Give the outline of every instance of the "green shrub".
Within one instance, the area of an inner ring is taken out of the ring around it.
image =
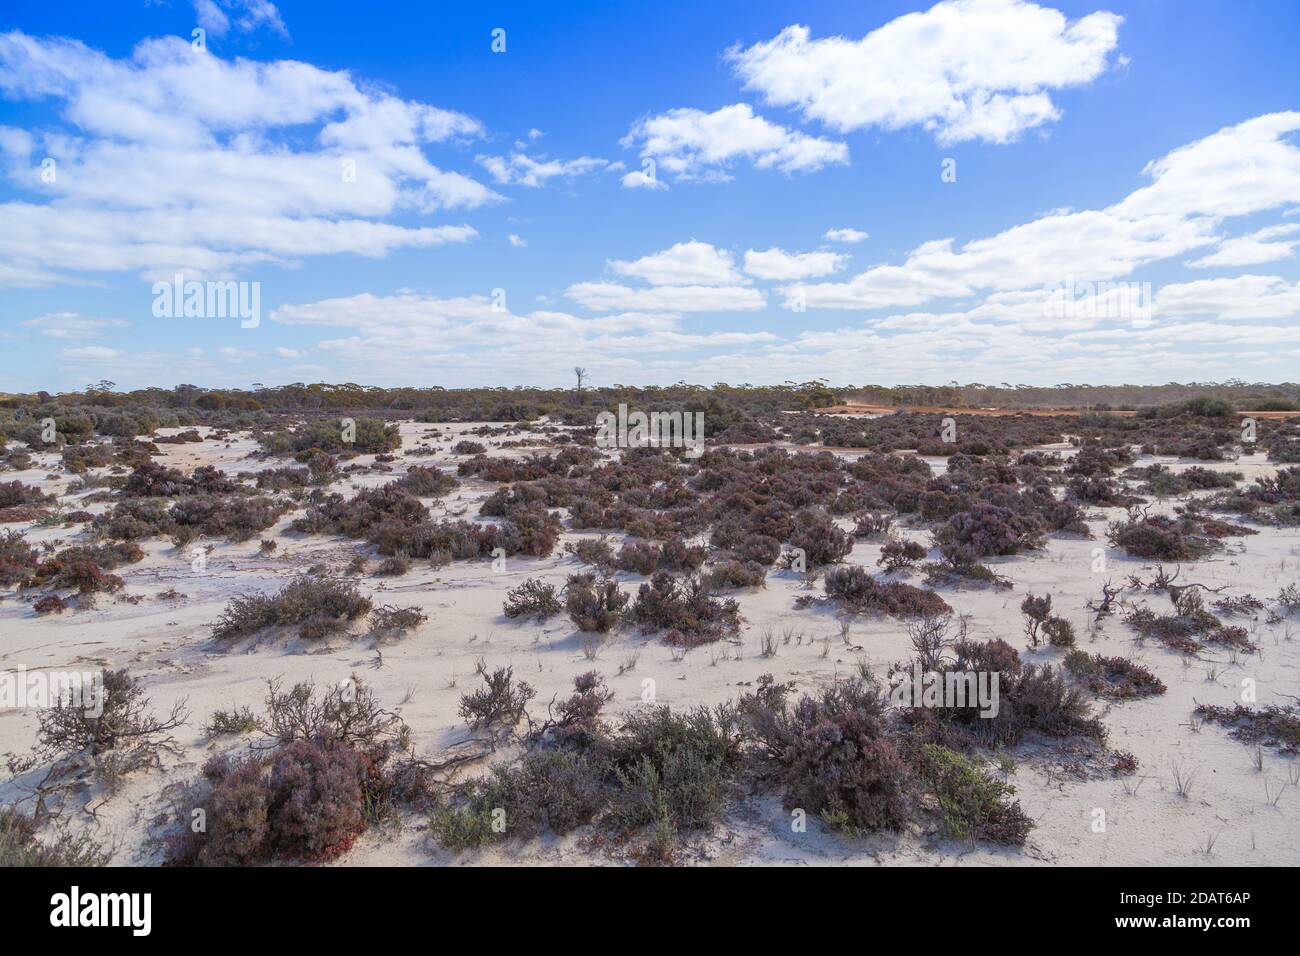
[[[531,577],[509,591],[502,608],[505,616],[512,619],[527,616],[535,616],[538,621],[543,621],[563,610],[564,606],[558,599],[556,586]]]
[[[1005,845],[1022,846],[1034,824],[1011,797],[1015,791],[1013,786],[997,779],[981,769],[970,759],[951,749],[933,744],[923,744],[922,774],[941,813],[943,835],[951,839],[975,841],[982,840]]]

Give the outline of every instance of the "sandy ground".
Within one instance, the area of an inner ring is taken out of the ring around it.
[[[96,796],[96,815],[74,817],[117,846],[114,864],[157,864],[161,850],[148,836],[177,812],[172,800],[212,751],[239,746],[238,740],[206,741],[201,729],[213,710],[246,703],[259,711],[268,677],[333,683],[358,674],[414,728],[418,750],[429,753],[468,738],[456,711],[460,695],[473,686],[475,661],[511,666],[539,690],[535,706],[570,690],[574,676],[596,667],[615,693],[612,713],[638,708],[650,680],[657,701],[678,708],[733,699],[767,672],[806,691],[867,659],[877,672],[911,655],[904,626],[889,618],[857,618],[844,642],[832,609],[794,610],[794,598],[807,591],[798,576],[773,570],[765,588],[738,594],[746,624],[738,640],[695,650],[679,660],[667,646],[627,628],[587,659],[583,639],[562,615],[543,625],[510,621],[500,611],[505,591],[531,576],[561,584],[578,564],[559,550],[549,559],[508,559],[503,569],[464,561],[436,570],[418,564],[403,578],[361,578],[376,604],[418,605],[429,621],[402,641],[375,648],[367,638],[339,639],[321,648],[284,640],[232,654],[212,645],[210,627],[232,596],[275,589],[322,561],[341,575],[357,542],[287,532],[292,513],[262,535],[280,542],[274,556],[259,556],[257,539],[237,545],[216,541],[203,571],[192,570],[190,554],[159,540],[144,542],[146,560],[117,570],[127,587],[89,609],[38,618],[14,591],[0,592],[0,669],[126,667],[145,681],[158,711],[185,697],[193,717],[177,736],[186,753],[161,771],[136,774],[117,794]],[[1300,864],[1300,761],[1264,748],[1262,770],[1253,765],[1254,750],[1228,738],[1222,728],[1191,722],[1194,703],[1233,704],[1246,678],[1255,680],[1261,706],[1300,692],[1300,623],[1248,625],[1261,653],[1233,658],[1223,651],[1193,661],[1152,644],[1141,646],[1116,618],[1091,631],[1085,604],[1103,584],[1152,567],[1105,546],[1104,528],[1119,512],[1092,508],[1094,540],[1053,537],[1044,551],[994,563],[1016,588],[944,590],[946,600],[970,619],[971,636],[1025,645],[1018,606],[1026,591],[1052,594],[1056,611],[1073,622],[1087,650],[1137,658],[1169,686],[1164,696],[1099,707],[1116,749],[1131,751],[1142,763],[1136,777],[1080,780],[1025,751],[1012,778],[1022,805],[1038,824],[1024,850],[978,848],[907,834],[853,840],[829,833],[814,819],[798,834],[775,796],[739,805],[713,833],[691,840],[684,863],[1001,865],[1006,864]],[[573,836],[458,856],[434,847],[418,817],[367,834],[335,865],[560,864],[617,862]],[[1183,577],[1269,600],[1300,577],[1300,537],[1293,531],[1263,530],[1256,536],[1230,539],[1228,551],[1183,570]],[[186,468],[211,463],[231,473],[279,464],[249,461],[255,443],[245,434],[232,441],[162,446],[162,463]],[[438,426],[440,441],[424,438],[433,426],[402,423],[404,449],[429,441],[440,449],[433,458],[398,459],[394,475],[369,474],[336,482],[339,491],[390,481],[407,462],[455,467],[449,444],[473,426]],[[0,709],[0,752],[25,752],[34,742],[35,712]],[[62,493],[70,479],[46,477],[57,470],[57,456],[38,453],[36,469],[3,475]],[[444,502],[448,511],[470,517],[495,485],[469,480]],[[75,541],[80,530],[17,525],[34,541]],[[766,627],[791,634],[773,658],[759,656],[759,635]],[[1259,456],[1214,466],[1244,471],[1248,479],[1271,469]],[[848,560],[874,569],[879,543],[859,542]],[[21,797],[31,774],[0,786],[5,802]],[[1189,797],[1175,792],[1174,772],[1195,774]],[[1030,661],[1058,661],[1060,650],[1023,651]],[[1093,571],[1096,548],[1103,548],[1106,568]],[[491,454],[518,455],[527,450],[493,448]],[[634,589],[642,578],[620,575]],[[161,599],[172,588],[184,597]]]

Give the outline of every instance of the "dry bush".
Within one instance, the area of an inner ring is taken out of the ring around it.
[[[1166,686],[1145,666],[1121,657],[1107,657],[1100,654],[1091,655],[1082,650],[1072,650],[1064,660],[1063,665],[1066,670],[1095,694],[1112,699],[1126,699],[1159,695],[1166,693]]]
[[[702,580],[709,590],[723,590],[765,586],[767,570],[765,566],[757,562],[728,560],[720,562],[704,574]]]
[[[561,833],[592,823],[613,834],[622,846],[638,833],[649,834],[644,846],[633,851],[648,862],[671,863],[679,835],[716,822],[741,766],[741,735],[731,708],[701,709],[677,715],[664,706],[635,712],[615,729],[602,720],[601,709],[613,697],[594,671],[576,678],[573,696],[551,710],[553,716],[526,737],[524,755],[509,765],[495,767],[489,775],[465,783],[434,811],[430,826],[439,843],[457,850],[509,839],[530,839],[545,831]]]
[[[287,504],[260,496],[253,496],[233,498],[208,495],[182,497],[174,503],[167,515],[174,527],[168,531],[173,534],[176,529],[186,529],[209,536],[224,536],[233,541],[245,541],[274,524],[288,508]]]
[[[855,537],[864,538],[878,537],[888,535],[892,527],[895,515],[888,513],[865,513],[857,517],[854,532]]]
[[[403,576],[411,570],[411,560],[403,554],[397,554],[382,560],[373,573],[378,576]]]
[[[33,486],[25,485],[19,481],[15,480],[6,483],[0,482],[0,508],[6,508],[24,505],[38,505],[55,501],[55,496],[46,494]]]
[[[708,557],[708,547],[701,545],[688,545],[679,535],[670,535],[665,540],[660,554],[659,569],[675,572],[686,573],[697,571]]]
[[[501,667],[489,672],[484,661],[480,659],[476,664],[476,674],[482,678],[484,686],[460,697],[458,713],[474,731],[486,731],[493,740],[511,734],[525,716],[528,703],[537,693],[526,681],[515,681],[512,666]]]
[[[259,432],[255,437],[268,454],[278,455],[292,453],[309,454],[315,451],[341,454],[345,456],[388,452],[401,447],[400,428],[394,423],[386,423],[378,419],[360,417],[354,419],[354,442],[344,442],[344,421],[336,418],[322,419],[302,424],[292,431]]]
[[[538,621],[543,621],[565,609],[559,599],[556,587],[539,579],[530,578],[508,591],[503,606],[503,614],[511,619],[533,615]]]
[[[96,843],[86,833],[75,833],[69,828],[54,829],[52,839],[40,839],[41,827],[33,817],[24,814],[14,806],[0,807],[0,868],[59,867],[98,867],[106,865],[112,856],[111,851]]]
[[[26,540],[22,533],[15,531],[2,531],[0,535],[0,585],[7,586],[18,583],[28,576],[38,565],[38,552]]]
[[[1026,619],[1025,630],[1031,646],[1037,648],[1044,639],[1053,646],[1068,647],[1075,645],[1075,636],[1073,626],[1065,619],[1051,614],[1051,596],[1035,597],[1031,592],[1019,606]]]
[[[345,499],[339,494],[322,494],[319,489],[313,492],[306,513],[291,524],[293,530],[308,533],[325,533],[338,534],[353,538],[366,537],[373,528],[388,520],[403,525],[417,525],[427,521],[429,517],[428,509],[416,497],[393,482],[376,488],[363,489],[350,499]]]
[[[275,753],[269,770],[268,841],[279,853],[311,859],[322,859],[342,853],[365,828],[363,788],[369,764],[362,754],[348,747],[324,747],[315,741],[297,740]]]
[[[652,574],[659,565],[662,552],[660,547],[650,542],[633,540],[627,540],[616,556],[615,567],[620,570],[636,573],[645,576]]]
[[[645,631],[666,630],[681,635],[681,640],[691,646],[716,641],[736,633],[740,623],[739,606],[733,598],[717,599],[710,594],[706,585],[699,577],[680,579],[665,571],[656,572],[650,583],[641,584],[630,615]]]
[[[385,605],[374,610],[371,615],[368,635],[377,640],[390,639],[400,637],[416,629],[428,620],[428,615],[416,606],[400,608],[390,605]]]
[[[301,577],[291,582],[275,595],[256,595],[239,597],[230,602],[213,628],[213,637],[221,642],[255,634],[266,628],[297,625],[303,639],[319,639],[345,630],[349,624],[370,612],[373,603],[349,583],[313,577]]]
[[[1239,704],[1228,707],[1198,704],[1193,712],[1199,718],[1231,729],[1229,736],[1244,743],[1277,747],[1281,752],[1292,754],[1300,753],[1300,712],[1294,706],[1288,707],[1269,705],[1255,710]]]
[[[880,581],[874,578],[861,566],[851,565],[831,569],[825,576],[824,587],[827,598],[842,602],[848,608],[856,612],[873,612],[905,617],[913,616],[940,615],[951,612],[951,608],[937,593],[896,581]]]
[[[1192,587],[1172,587],[1169,595],[1174,606],[1174,613],[1170,615],[1158,615],[1146,605],[1131,607],[1125,617],[1125,622],[1143,637],[1153,639],[1167,647],[1195,657],[1206,644],[1216,644],[1253,652],[1256,648],[1244,627],[1226,625],[1205,608],[1198,590]]]
[[[140,682],[123,669],[102,671],[102,684],[93,707],[87,707],[85,701],[60,700],[37,712],[38,727],[35,754],[38,759],[55,762],[84,756],[91,760],[98,775],[113,783],[126,773],[145,768],[160,768],[164,754],[180,754],[172,733],[189,719],[185,700],[177,701],[163,717],[152,713],[152,703]]]
[[[458,487],[459,481],[435,467],[412,465],[404,476],[392,484],[413,495],[420,497],[441,497]]]
[[[187,476],[178,470],[164,466],[156,462],[147,461],[135,467],[122,484],[121,493],[123,497],[175,497],[200,494],[221,495],[238,493],[247,491],[240,483],[228,477],[214,466],[201,466],[195,469],[191,476]]]
[[[47,595],[33,603],[33,610],[36,614],[61,613],[68,609],[68,603],[57,595]]]
[[[1110,524],[1107,534],[1110,542],[1130,555],[1153,560],[1189,561],[1203,558],[1220,547],[1219,541],[1201,535],[1195,522],[1161,515],[1136,518]]]
[[[945,556],[954,563],[971,563],[983,557],[1019,554],[1024,551],[1041,547],[1044,542],[1042,528],[1035,518],[998,505],[979,503],[968,510],[954,515],[935,532],[935,538]]]
[[[323,745],[314,741],[296,740],[270,755],[255,754],[236,760],[224,755],[213,759],[203,768],[211,788],[202,801],[205,829],[197,834],[186,828],[170,839],[167,858],[172,865],[222,866],[258,864],[274,859],[316,862],[342,854],[366,827],[364,784],[370,768],[365,756],[348,747]]]
[[[607,579],[598,579],[591,573],[570,575],[565,586],[566,608],[573,623],[582,631],[588,632],[605,633],[617,627],[621,621],[630,599],[629,595],[619,589],[617,582]]]
[[[1104,744],[1106,728],[1092,713],[1087,701],[1050,665],[1024,665],[1014,649],[1000,639],[986,642],[959,640],[954,644],[955,660],[936,669],[941,680],[947,681],[947,674],[984,673],[998,676],[998,713],[982,717],[978,707],[945,707],[907,708],[902,715],[922,742],[933,742],[964,750],[974,746],[1014,746],[1031,733],[1057,739],[1080,737]]]
[[[916,562],[924,558],[927,552],[925,547],[916,542],[897,538],[891,538],[882,545],[881,555],[877,562],[886,572],[891,573],[914,567]]]
[[[133,541],[139,539],[176,533],[177,526],[165,501],[151,498],[129,498],[116,503],[111,510],[95,518],[93,524],[94,532],[100,537],[112,540]]]
[[[428,765],[409,756],[411,731],[399,717],[383,708],[365,683],[354,675],[351,680],[319,692],[311,681],[283,690],[278,680],[269,680],[264,716],[256,719],[256,728],[273,740],[269,749],[262,745],[246,756],[215,755],[204,767],[206,782],[191,787],[190,798],[204,813],[206,831],[197,833],[183,825],[168,839],[168,862],[175,865],[243,865],[279,860],[319,861],[341,854],[370,823],[388,818],[396,801],[428,798]],[[241,732],[246,730],[246,709],[229,716]]]
[[[566,544],[565,548],[566,552],[574,554],[582,563],[594,566],[603,571],[612,571],[616,564],[616,558],[607,538],[603,537],[596,539],[584,539]]]
[[[731,546],[731,550],[740,561],[756,563],[766,568],[775,563],[780,556],[781,546],[779,541],[772,537],[764,535],[747,535]]]
[[[788,539],[792,547],[803,551],[807,569],[811,569],[824,565],[838,563],[853,550],[854,536],[842,530],[825,514],[811,509],[805,509],[796,515],[796,528]]]
[[[205,735],[212,737],[251,734],[259,729],[257,717],[247,705],[227,710],[219,709],[214,711],[204,729]]]
[[[73,589],[82,594],[115,591],[123,586],[122,579],[106,572],[123,564],[138,562],[144,558],[143,550],[131,543],[84,547],[77,546],[64,549],[40,561],[35,568],[21,583],[22,588],[48,587],[52,589]]]
[[[278,678],[268,680],[264,715],[259,721],[259,729],[282,745],[298,740],[314,740],[344,745],[375,756],[407,748],[410,730],[399,717],[381,706],[368,684],[354,674],[349,681],[328,686],[320,693],[312,681],[299,682],[286,691]]]
[[[758,743],[760,756],[784,788],[783,805],[816,813],[834,828],[852,833],[882,829],[899,831],[912,819],[913,781],[907,762],[887,734],[887,703],[880,687],[870,681],[857,678],[839,680],[814,696],[803,696],[793,707],[787,706],[785,688],[768,682],[757,692],[742,698],[741,706]]]

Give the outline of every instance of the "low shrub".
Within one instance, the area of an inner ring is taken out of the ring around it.
[[[1294,707],[1270,705],[1255,710],[1236,703],[1231,707],[1198,704],[1193,713],[1203,720],[1230,728],[1229,736],[1244,743],[1276,747],[1282,752],[1292,754],[1300,753],[1300,712]]]
[[[33,609],[36,614],[61,613],[67,609],[68,605],[63,599],[56,595],[48,595],[34,602]]]
[[[595,672],[576,677],[574,694],[556,709],[557,716],[529,734],[524,754],[510,765],[494,767],[488,775],[465,783],[433,812],[430,828],[439,844],[457,850],[510,839],[530,839],[545,831],[561,834],[591,823],[615,835],[622,846],[637,832],[649,832],[646,847],[637,851],[647,862],[670,863],[680,833],[703,828],[717,820],[741,763],[741,739],[732,710],[700,708],[680,715],[663,706],[634,712],[615,730],[601,718],[601,710],[612,696]]]
[[[734,599],[728,598],[720,600],[711,596],[704,581],[698,577],[680,579],[664,571],[656,572],[650,583],[641,585],[631,611],[631,616],[645,631],[664,630],[677,633],[680,637],[676,639],[691,646],[716,641],[738,632],[740,623],[739,606]]]
[[[186,829],[174,836],[169,846],[169,861],[174,865],[223,866],[252,864],[277,859],[318,862],[340,855],[367,828],[365,782],[372,768],[366,756],[348,747],[298,739],[269,754],[254,754],[237,760],[224,755],[211,759],[203,769],[212,786],[202,803],[206,828],[197,834]]]
[[[372,611],[372,602],[349,583],[312,577],[301,577],[291,582],[275,595],[242,596],[230,602],[213,628],[213,637],[219,641],[227,641],[251,635],[270,627],[298,626],[300,637],[311,640],[319,639],[345,630],[349,624]]]
[[[723,590],[765,586],[767,569],[764,565],[751,561],[742,562],[734,560],[720,562],[704,574],[702,579],[708,590]]]
[[[615,565],[617,569],[647,576],[653,573],[659,564],[661,556],[661,547],[645,541],[628,540],[623,545],[615,558]]]
[[[855,536],[840,529],[827,515],[812,509],[806,509],[796,514],[796,528],[788,539],[791,546],[803,552],[806,568],[810,569],[839,562],[853,550]]]
[[[954,515],[934,533],[943,554],[952,561],[968,563],[983,557],[1019,554],[1024,551],[1041,547],[1045,541],[1042,529],[1034,517],[997,505],[978,503],[969,510]]]
[[[785,700],[787,687],[766,682],[757,693],[742,698],[741,708],[759,744],[759,754],[784,789],[783,802],[787,809],[799,808],[819,814],[831,827],[851,833],[879,830],[901,830],[912,818],[913,778],[905,759],[887,735],[886,700],[879,686],[862,678],[840,679],[814,696],[804,696],[791,708]]]
[[[508,592],[503,607],[503,614],[511,619],[533,615],[538,621],[543,621],[565,609],[559,598],[555,586],[537,579],[529,578]]]
[[[417,497],[442,497],[458,487],[459,483],[456,479],[437,468],[414,465],[408,469],[406,474],[394,483],[399,488]]]
[[[615,567],[617,560],[607,538],[603,537],[596,539],[583,539],[566,544],[565,550],[575,555],[582,563],[594,566],[603,571],[609,571]]]
[[[824,581],[825,594],[828,598],[839,601],[852,610],[858,612],[874,612],[904,617],[919,616],[936,616],[951,612],[951,608],[937,593],[896,581],[880,581],[874,578],[861,566],[850,565],[832,569],[826,573]]]
[[[257,717],[249,707],[245,705],[227,710],[218,709],[214,711],[204,729],[205,734],[210,737],[241,735],[249,734],[258,730],[258,724]]]
[[[688,545],[679,535],[670,535],[665,539],[661,551],[658,565],[659,569],[673,572],[686,573],[697,571],[708,557],[708,548],[702,545]]]
[[[245,541],[274,524],[287,509],[286,504],[261,496],[231,498],[209,495],[181,497],[172,506],[168,515],[176,528],[187,529],[208,536],[224,536],[232,541]]]
[[[200,494],[217,495],[238,493],[247,490],[213,466],[200,466],[189,476],[176,469],[151,461],[146,461],[136,466],[122,484],[121,493],[124,497],[175,497]]]
[[[15,480],[5,483],[0,481],[0,508],[6,508],[24,505],[39,505],[56,500],[56,496],[46,494],[34,486],[26,485],[19,481]]]
[[[256,439],[268,454],[310,453],[314,450],[327,453],[372,454],[388,452],[402,447],[398,424],[370,418],[356,418],[351,420],[351,428],[346,428],[343,419],[322,419],[304,424],[292,431],[280,431],[256,434]],[[345,437],[351,437],[353,441],[346,441]]]
[[[880,537],[889,534],[894,520],[894,515],[889,513],[865,513],[857,517],[854,532],[855,537],[864,538]]]
[[[94,841],[88,834],[75,832],[69,828],[53,829],[53,839],[40,839],[41,828],[33,817],[26,815],[14,806],[0,807],[0,868],[31,867],[103,867],[111,860],[112,852]]]
[[[774,564],[780,556],[781,548],[780,542],[774,537],[760,534],[756,535],[745,535],[730,548],[739,561],[756,563],[766,568]]]
[[[387,558],[380,562],[374,573],[378,576],[399,576],[404,575],[410,571],[411,565],[410,559],[404,555],[398,554]]]
[[[1025,632],[1030,641],[1031,647],[1038,647],[1044,639],[1053,646],[1062,647],[1074,646],[1075,638],[1073,626],[1065,619],[1051,614],[1051,596],[1036,597],[1030,593],[1021,604],[1021,610],[1026,619]]]
[[[597,579],[592,573],[569,575],[564,590],[566,596],[565,605],[571,620],[581,631],[604,633],[618,627],[631,596],[619,589],[617,582],[607,579]]]
[[[494,740],[511,734],[525,716],[528,703],[537,693],[526,681],[515,681],[512,666],[501,667],[489,672],[484,661],[480,659],[476,664],[476,674],[482,679],[484,686],[461,696],[458,713],[473,731],[487,731]]]
[[[416,606],[400,608],[390,605],[385,605],[374,610],[371,615],[368,635],[377,640],[390,639],[400,637],[416,629],[428,620],[428,615]]]
[[[981,642],[962,639],[954,643],[955,661],[937,669],[945,683],[950,672],[959,680],[968,672],[998,675],[997,713],[983,717],[979,708],[944,706],[906,709],[902,714],[924,741],[965,748],[972,746],[992,747],[1017,745],[1030,732],[1057,739],[1080,737],[1103,743],[1107,732],[1078,690],[1050,665],[1025,665],[1011,646],[1000,640]]]
[[[1034,824],[1012,798],[1015,788],[983,770],[971,759],[951,749],[935,744],[923,744],[922,749],[922,774],[931,795],[937,804],[942,818],[941,834],[951,839],[975,841],[982,840],[1003,845],[1022,846]]]
[[[124,585],[121,578],[107,572],[123,564],[137,562],[143,559],[143,551],[133,543],[89,546],[76,546],[64,549],[41,561],[21,584],[22,588],[48,587],[54,589],[73,589],[82,594],[117,591]]]
[[[1254,530],[1203,517],[1184,514],[1181,518],[1161,515],[1132,517],[1123,522],[1112,523],[1108,529],[1108,538],[1113,545],[1122,549],[1129,555],[1153,560],[1186,561],[1199,560],[1220,549],[1222,537],[1239,534],[1255,534]]]
[[[917,561],[923,559],[927,553],[927,548],[916,542],[898,538],[891,538],[885,542],[881,549],[881,555],[877,562],[886,572],[891,573],[914,567]]]
[[[60,699],[37,712],[37,743],[35,754],[40,759],[53,761],[83,755],[92,759],[96,774],[113,784],[125,774],[144,768],[161,768],[163,755],[181,753],[171,734],[190,718],[184,699],[176,702],[164,716],[155,715],[143,685],[124,669],[102,671],[94,708],[86,708],[81,702]]]
[[[0,585],[8,586],[21,582],[38,566],[38,551],[29,544],[22,532],[12,531],[0,531]]]
[[[1122,657],[1107,657],[1100,654],[1091,655],[1082,650],[1072,650],[1064,660],[1063,665],[1068,672],[1095,694],[1112,699],[1126,699],[1159,695],[1166,693],[1166,686],[1148,669],[1142,665]]]
[[[1158,615],[1146,605],[1132,607],[1125,616],[1125,622],[1143,637],[1156,640],[1165,646],[1195,657],[1206,644],[1216,644],[1251,651],[1256,648],[1244,627],[1224,625],[1216,616],[1204,608],[1203,600],[1195,588],[1173,588],[1170,594],[1175,613],[1168,615]]]

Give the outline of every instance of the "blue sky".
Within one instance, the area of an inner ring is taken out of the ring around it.
[[[106,378],[126,387],[340,381],[385,385],[564,385],[581,364],[594,383],[769,382],[822,378],[838,384],[974,381],[1036,384],[1299,379],[1300,75],[1294,64],[1300,6],[1289,2],[1028,3],[1012,0],[923,3],[661,3],[471,4],[239,0],[51,4],[9,0],[0,25],[0,390],[69,389]],[[258,283],[260,320],[155,316],[154,283],[181,272],[187,281]]]

